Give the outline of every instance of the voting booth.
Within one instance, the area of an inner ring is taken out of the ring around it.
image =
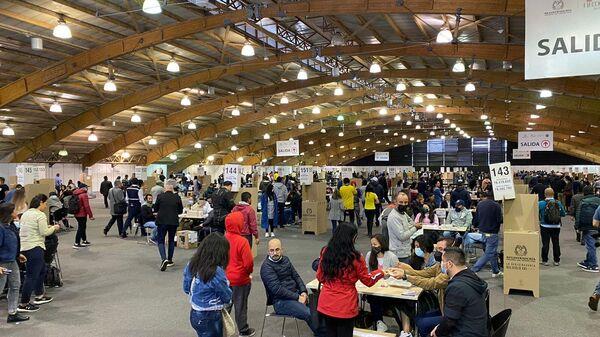
[[[312,233],[316,235],[324,233],[327,231],[329,221],[328,220],[326,207],[328,206],[325,198],[327,185],[325,182],[314,182],[310,185],[306,185],[302,187],[302,196],[303,200],[302,205],[302,233]]]
[[[515,199],[511,200],[505,200],[503,209],[504,221],[504,294],[509,294],[510,290],[520,290],[531,291],[534,297],[539,297],[539,265],[540,259],[538,194],[516,194]]]
[[[529,189],[528,185],[517,183],[515,183],[515,193],[518,194],[529,194]]]
[[[56,191],[54,185],[54,180],[50,181],[45,181],[41,183],[28,184],[24,186],[25,190],[25,199],[27,202],[29,204],[34,196],[41,194],[48,196],[50,192]],[[47,207],[44,212],[49,220],[49,212]]]
[[[241,196],[243,192],[249,192],[251,195],[251,205],[255,212],[257,212],[257,208],[259,203],[258,188],[249,188],[243,187],[245,188],[240,188],[238,192],[233,192],[234,196],[234,200],[236,205],[241,201]]]

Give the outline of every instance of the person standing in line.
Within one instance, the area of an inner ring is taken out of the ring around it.
[[[114,187],[109,190],[108,194],[109,206],[111,218],[103,230],[103,234],[106,236],[115,222],[116,220],[119,234],[120,238],[126,238],[127,234],[123,227],[123,214],[119,214],[122,212],[116,212],[118,211],[115,207],[116,204],[121,204],[126,201],[125,195],[121,181],[117,180],[115,183]]]
[[[78,224],[78,226],[75,238],[75,243],[73,246],[74,249],[77,249],[91,245],[91,244],[87,239],[86,231],[87,225],[87,218],[89,217],[90,220],[94,220],[94,217],[91,208],[89,204],[89,198],[87,193],[88,187],[85,183],[80,185],[82,186],[73,192],[73,198],[78,198],[79,205],[79,209],[74,215]]]
[[[105,208],[108,208],[108,194],[110,190],[113,186],[112,182],[109,181],[107,176],[105,176],[104,175],[103,180],[100,186],[100,192],[103,196]]]
[[[288,192],[287,188],[283,182],[283,177],[278,176],[275,183],[273,184],[273,188],[275,195],[277,199],[278,207],[278,211],[277,215],[280,228],[284,228],[284,216],[285,202],[287,198]]]
[[[344,216],[343,215],[343,220],[345,223],[348,216],[350,221],[350,223],[354,224],[355,217],[355,213],[354,209],[355,207],[354,200],[356,195],[357,197],[357,192],[355,187],[350,184],[350,178],[343,178],[343,186],[339,187],[339,192],[342,200]]]
[[[0,205],[0,289],[4,289],[6,282],[8,282],[7,302],[8,306],[8,310],[7,323],[15,323],[29,320],[29,317],[18,313],[19,293],[21,283],[20,276],[19,263],[25,263],[26,259],[24,255],[20,254],[20,242],[18,230],[12,223],[16,216],[14,204],[4,203]]]
[[[498,257],[499,231],[503,222],[503,218],[501,206],[493,200],[492,191],[487,191],[483,193],[483,199],[477,204],[477,208],[473,222],[473,227],[478,228],[479,233],[466,233],[464,241],[464,246],[466,250],[475,242],[482,242],[485,246],[485,252],[470,269],[477,274],[489,261],[492,269],[492,277],[498,277],[503,275],[498,266]]]
[[[126,187],[125,193],[128,204],[128,215],[124,225],[124,232],[127,233],[127,231],[132,225],[132,220],[139,221],[139,216],[141,212],[141,202],[144,198],[142,190],[137,183],[137,179],[132,179],[128,188],[124,181],[122,185]],[[145,235],[145,230],[143,230],[141,234]]]
[[[63,181],[61,177],[60,178],[60,173],[57,173],[54,180],[55,180],[55,188],[58,194],[60,191],[60,189]]]
[[[27,262],[26,267],[26,276],[23,285],[20,303],[17,310],[23,312],[34,312],[39,310],[39,305],[51,302],[54,299],[45,295],[44,282],[46,274],[46,264],[44,260],[45,246],[45,237],[51,235],[60,230],[59,224],[48,226],[48,219],[44,212],[47,207],[46,203],[48,198],[45,194],[40,194],[32,198],[29,209],[23,213],[20,219],[20,224],[21,252],[25,257]],[[31,294],[35,291],[35,297],[31,301]]]
[[[241,201],[232,210],[232,212],[240,211],[244,216],[244,223],[241,235],[247,239],[249,243],[251,248],[255,239],[257,244],[259,243],[259,237],[258,233],[256,213],[251,204],[252,195],[248,192],[242,192],[241,197]]]
[[[325,322],[328,337],[353,337],[354,321],[358,314],[358,293],[356,289],[356,283],[359,279],[365,286],[371,287],[384,277],[384,272],[378,269],[369,273],[365,259],[356,249],[354,245],[358,235],[357,227],[343,223],[335,230],[326,247],[321,250],[317,272],[317,279],[322,285],[318,303],[317,310]]]
[[[577,229],[581,232],[581,241],[584,242],[586,249],[586,259],[578,263],[578,266],[584,271],[596,273],[600,272],[598,265],[596,250],[596,240],[593,236],[597,234],[597,230],[594,225],[594,216],[600,206],[600,197],[594,194],[592,186],[588,185],[583,188],[584,196],[579,203],[577,212],[578,216],[575,225]]]
[[[380,202],[377,195],[374,191],[372,185],[367,185],[365,190],[365,194],[364,198],[365,202],[364,206],[365,210],[365,214],[367,222],[367,233],[370,238],[373,234],[372,232],[374,220],[376,213],[376,207]],[[386,239],[387,241],[387,234]]]
[[[124,177],[121,181],[124,187],[127,188],[131,185],[130,184],[129,178],[127,174],[126,173]]]
[[[223,335],[222,309],[231,303],[232,291],[227,280],[225,272],[229,262],[229,254],[230,246],[228,241],[219,233],[210,233],[200,244],[195,253],[186,266],[183,273],[183,291],[188,295],[191,307],[190,314],[190,322],[199,337],[219,337]]]
[[[411,247],[411,236],[417,232],[417,230],[421,228],[421,224],[415,223],[411,217],[407,214],[408,206],[409,208],[408,196],[401,192],[395,197],[397,207],[389,213],[387,220],[388,233],[389,237],[389,248],[398,258],[399,262],[410,263]]]
[[[211,228],[221,233],[225,233],[225,218],[231,211],[235,205],[231,191],[232,187],[232,181],[224,181],[221,187],[212,194],[211,198],[213,206],[213,215],[214,219],[211,225]]]
[[[5,183],[5,179],[4,177],[0,177],[0,203],[3,202],[6,196],[6,194],[9,190],[9,186]]]
[[[553,252],[554,266],[559,266],[561,253],[560,250],[559,238],[561,225],[561,218],[567,215],[566,214],[564,207],[560,201],[554,199],[554,192],[551,187],[544,190],[545,199],[539,202],[539,211],[540,231],[542,239],[542,252],[541,256],[543,265],[549,266],[548,257],[550,242],[552,242]]]
[[[436,180],[435,182],[435,186],[433,190],[433,194],[435,198],[435,208],[440,208],[443,198],[443,193],[441,189],[441,180]]]
[[[154,210],[157,214],[156,218],[157,232],[157,243],[158,249],[161,259],[160,271],[165,271],[167,267],[174,266],[173,258],[175,243],[175,236],[179,222],[179,214],[183,214],[183,205],[180,196],[174,193],[174,186],[170,184],[166,184],[164,193],[160,194],[154,204]],[[165,251],[165,237],[168,233],[168,256]]]
[[[274,230],[278,224],[277,210],[278,204],[276,200],[276,197],[273,191],[273,184],[268,184],[265,191],[261,194],[261,225],[265,231],[265,238],[275,236]]]
[[[241,235],[244,219],[242,212],[231,212],[225,219],[226,232],[225,237],[228,241],[230,246],[229,255],[229,263],[226,269],[226,275],[230,283],[233,293],[233,305],[235,312],[235,319],[240,337],[247,337],[255,335],[255,329],[249,327],[247,320],[248,300],[251,288],[251,275],[254,267],[253,258],[250,246],[246,238]]]
[[[341,198],[340,194],[339,189],[336,188],[333,192],[328,207],[329,215],[328,213],[328,218],[331,222],[332,226],[332,232],[334,232],[338,224],[343,221],[344,215],[343,217],[344,207]]]
[[[600,281],[599,281],[596,286],[593,295],[589,297],[588,306],[589,306],[591,310],[596,311],[598,310],[598,304],[600,300]],[[593,225],[596,229],[600,229],[600,205],[596,210],[594,214],[593,221]]]

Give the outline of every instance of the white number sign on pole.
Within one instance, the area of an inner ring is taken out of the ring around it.
[[[299,150],[299,140],[289,140],[285,141],[277,141],[276,144],[276,156],[280,157],[283,156],[298,156],[300,151]]]
[[[553,151],[553,131],[519,131],[518,134],[518,150],[535,151]]]
[[[342,178],[346,178],[351,179],[352,177],[353,170],[352,167],[348,167],[344,166],[345,167],[341,167],[341,176]]]
[[[389,161],[389,152],[375,152],[374,161]]]
[[[490,164],[490,171],[491,179],[494,195],[495,200],[506,200],[515,198],[515,192],[513,178],[513,174],[510,162],[501,162],[503,163]]]
[[[600,74],[600,63],[598,59],[600,55],[600,23],[598,19],[600,12],[600,2],[596,0],[525,0],[525,80],[545,78],[590,75]]]
[[[531,159],[531,151],[527,150],[525,150],[513,149],[513,153],[512,158],[516,160],[521,159]]]
[[[235,192],[239,191],[241,180],[240,182],[241,174],[241,166],[236,164],[225,164],[223,170],[223,175],[224,181],[230,181],[232,184],[232,192]]]
[[[311,185],[313,180],[313,167],[311,166],[300,166],[299,169],[300,173],[299,177],[300,181],[301,184],[306,185]]]
[[[16,168],[17,179],[17,183],[23,185],[29,184],[33,184],[37,180],[46,178],[46,166],[22,165],[18,165]]]

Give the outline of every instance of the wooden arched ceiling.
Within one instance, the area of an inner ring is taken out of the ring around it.
[[[523,81],[524,1],[432,1],[348,0],[340,7],[338,1],[325,0],[284,3],[265,1],[269,6],[260,9],[261,20],[248,17],[247,2],[232,0],[217,0],[211,8],[201,8],[191,3],[174,2],[166,6],[160,16],[141,13],[135,1],[97,0],[93,9],[86,0],[32,1],[9,0],[0,5],[0,86],[0,129],[7,123],[15,129],[16,137],[0,137],[0,155],[11,161],[74,161],[89,165],[99,161],[122,161],[118,154],[124,149],[133,154],[132,160],[143,164],[163,159],[171,153],[177,153],[180,159],[193,152],[190,146],[198,140],[208,144],[237,126],[242,131],[264,128],[265,117],[276,114],[282,125],[294,125],[293,117],[321,120],[327,125],[336,125],[331,116],[344,113],[349,121],[357,115],[373,113],[364,108],[382,103],[392,94],[405,112],[410,106],[419,111],[427,104],[433,104],[451,119],[466,111],[510,120],[516,131],[524,129],[532,112],[541,116],[534,129],[555,130],[557,149],[588,159],[600,153],[596,148],[582,148],[597,140],[600,109],[600,87],[595,78],[572,78],[531,81]],[[73,30],[73,39],[63,40],[51,37],[51,30],[61,15]],[[449,26],[458,38],[458,44],[436,44],[435,37],[441,26]],[[119,92],[109,94],[101,89],[110,68],[115,70]],[[319,117],[293,116],[292,109],[302,110],[319,103],[324,111]],[[240,50],[246,39],[254,44],[257,54],[255,58],[240,57]],[[28,46],[31,35],[44,37],[45,51],[33,51]],[[473,68],[464,73],[453,73],[449,70],[458,57]],[[177,74],[165,72],[165,66],[172,56],[179,62],[182,71]],[[182,110],[179,101],[187,88],[192,89],[192,106]],[[413,105],[409,99],[418,93],[434,95],[422,105]],[[347,90],[341,100],[330,97],[337,81]],[[310,79],[305,81],[294,80],[300,64],[309,71]],[[383,73],[375,75],[366,72],[372,60],[383,65]],[[345,39],[345,46],[329,47],[332,36],[339,34]],[[479,90],[469,95],[461,89],[467,81],[475,82]],[[393,85],[404,80],[410,87],[403,93],[393,93]],[[51,113],[48,108],[56,98],[63,106],[63,113]],[[241,104],[242,116],[224,119],[233,107]],[[555,96],[550,99],[539,99],[539,89],[551,89]],[[129,120],[134,111],[142,116],[143,124],[133,124]],[[86,141],[91,129],[100,136],[98,144]],[[283,92],[291,98],[288,107],[277,104]],[[185,126],[191,119],[199,125],[198,131],[188,131]],[[55,155],[62,148],[69,149],[70,157],[60,158]],[[334,65],[342,71],[340,77],[331,77],[331,69]],[[513,61],[511,71],[502,70],[502,61]],[[160,142],[154,148],[146,143],[151,136]],[[195,94],[210,87],[216,91],[210,95]],[[457,8],[462,8],[460,24],[455,19]],[[547,109],[536,111],[534,104],[545,104]]]

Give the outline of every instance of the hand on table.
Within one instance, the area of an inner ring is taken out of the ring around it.
[[[405,273],[403,269],[395,268],[391,268],[389,269],[388,270],[388,274],[396,279],[401,279],[404,277]]]

